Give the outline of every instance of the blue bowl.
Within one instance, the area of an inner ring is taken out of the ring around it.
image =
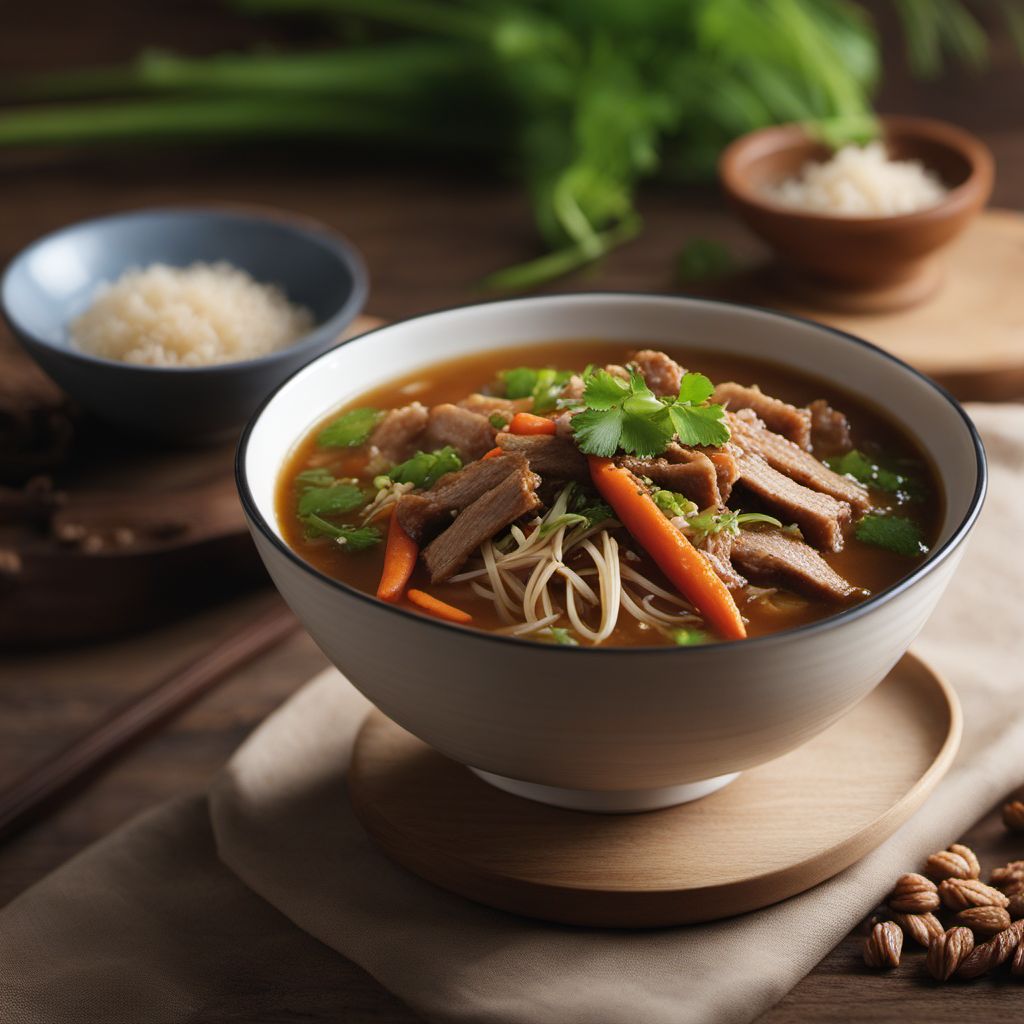
[[[362,258],[347,242],[314,222],[273,212],[209,208],[159,208],[115,215],[78,223],[38,239],[13,259],[0,282],[0,302],[6,321],[31,356],[81,407],[122,428],[161,439],[187,443],[211,442],[235,435],[263,400],[298,368],[333,345],[362,308],[369,288]],[[116,280],[125,270],[158,262],[182,267],[197,261],[226,261],[248,272],[256,281],[280,285],[291,301],[310,308],[317,326],[293,345],[256,359],[199,367],[167,368],[133,365],[76,351],[70,343],[69,322],[87,308],[100,284]]]

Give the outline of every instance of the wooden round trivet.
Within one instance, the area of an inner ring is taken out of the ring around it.
[[[660,811],[628,815],[587,814],[542,805],[496,790],[460,765],[439,754],[374,710],[358,736],[348,778],[351,803],[369,834],[387,855],[424,879],[474,900],[516,913],[571,924],[619,927],[663,926],[711,920],[759,908],[805,890],[849,866],[887,838],[919,806],[951,764],[960,740],[960,706],[948,683],[913,655],[907,655],[873,693],[833,726],[800,749],[746,773],[728,787],[702,800]]]
[[[715,294],[807,316],[846,330],[880,345],[946,385],[961,399],[998,401],[1021,398],[1024,388],[1024,214],[996,209],[983,212],[949,248],[937,254],[932,270],[941,275],[937,287],[927,281],[929,294],[919,304],[887,312],[847,311],[829,307],[827,299],[817,303],[789,288],[770,267],[744,274],[710,289]]]

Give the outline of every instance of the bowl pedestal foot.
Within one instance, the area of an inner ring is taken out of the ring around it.
[[[717,791],[738,778],[738,772],[684,784],[638,790],[600,791],[557,787],[517,780],[471,767],[471,771],[482,780],[510,794],[553,806],[578,811],[612,814],[622,814],[658,810],[694,801]]]

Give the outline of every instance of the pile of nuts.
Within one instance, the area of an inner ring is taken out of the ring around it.
[[[1024,981],[1024,860],[1013,861],[992,871],[989,885],[980,880],[981,866],[972,849],[957,843],[946,850],[930,855],[921,874],[911,872],[900,877],[886,900],[885,919],[874,924],[862,950],[865,963],[871,968],[892,969],[900,964],[905,936],[928,950],[925,962],[929,974],[938,981],[976,979],[1010,960],[1010,974]],[[1001,817],[1010,831],[1024,832],[1024,800],[1004,804]]]

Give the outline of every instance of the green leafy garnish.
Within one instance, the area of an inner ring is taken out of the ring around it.
[[[658,490],[652,493],[652,498],[667,518],[671,518],[691,516],[698,511],[697,505],[681,494],[667,490]]]
[[[678,283],[683,284],[723,276],[734,268],[735,262],[730,252],[722,243],[707,238],[693,238],[684,245],[676,256],[675,267],[675,276]]]
[[[338,481],[325,467],[320,467],[302,471],[296,475],[295,481],[301,491],[314,487],[329,487]]]
[[[504,430],[509,421],[504,415],[499,412],[493,412],[488,418],[490,425],[496,430]]]
[[[297,513],[300,519],[311,515],[328,516],[343,514],[359,508],[366,504],[367,497],[362,488],[351,480],[337,480],[326,468],[321,467],[303,471],[295,476],[295,481],[299,495]]]
[[[694,646],[706,644],[712,642],[712,638],[710,634],[698,628],[680,628],[672,631],[671,636],[674,643],[679,646]]]
[[[719,512],[714,509],[708,509],[695,516],[691,516],[687,521],[687,526],[695,543],[700,544],[709,536],[722,532],[737,535],[742,527],[757,524],[766,524],[780,529],[784,528],[780,520],[763,513],[747,513],[729,510]]]
[[[354,483],[338,482],[326,487],[307,487],[300,496],[298,503],[298,515],[302,518],[310,515],[327,516],[343,514],[362,507],[368,501],[363,489]]]
[[[685,445],[716,446],[724,444],[730,437],[730,431],[724,420],[724,407],[719,404],[707,404],[714,389],[708,377],[698,373],[686,373],[682,379],[679,397],[675,403],[669,407],[669,414],[679,440]]]
[[[908,557],[919,557],[928,553],[928,548],[924,541],[920,526],[912,520],[901,516],[877,514],[870,514],[860,519],[855,528],[855,535],[858,540],[893,552]]]
[[[380,410],[369,408],[361,408],[345,413],[322,429],[317,437],[317,444],[326,447],[355,447],[366,442],[383,414]]]
[[[677,435],[682,444],[716,446],[725,443],[730,436],[722,405],[707,405],[714,388],[703,374],[685,373],[678,397],[660,398],[653,394],[640,374],[631,370],[628,383],[604,370],[596,370],[586,374],[583,402],[585,410],[572,418],[572,428],[581,450],[587,454],[610,457],[620,450],[643,457],[652,457],[661,453]]]
[[[833,457],[825,460],[826,464],[836,473],[849,476],[866,486],[908,498],[919,498],[923,491],[923,486],[919,477],[903,474],[874,460],[860,450],[855,449],[840,456]]]
[[[373,547],[381,542],[382,538],[380,530],[373,526],[357,527],[330,523],[316,514],[312,514],[302,518],[308,536],[312,538],[321,537],[330,537],[340,545],[351,551],[362,551]]]
[[[505,396],[510,399],[532,398],[532,411],[537,414],[550,411],[556,407],[557,397],[572,375],[572,371],[543,368],[519,367],[499,372],[499,377],[505,385]]]
[[[589,528],[614,519],[615,515],[611,507],[589,490],[572,484],[574,489],[570,500],[569,507],[571,512],[584,518]]]
[[[387,474],[391,481],[398,483],[411,483],[416,487],[429,489],[445,474],[458,470],[462,467],[462,461],[456,450],[449,445],[431,452],[418,452],[408,460],[393,467]]]
[[[568,628],[553,626],[539,632],[537,636],[543,636],[551,639],[555,644],[563,646],[579,646],[578,642]]]

